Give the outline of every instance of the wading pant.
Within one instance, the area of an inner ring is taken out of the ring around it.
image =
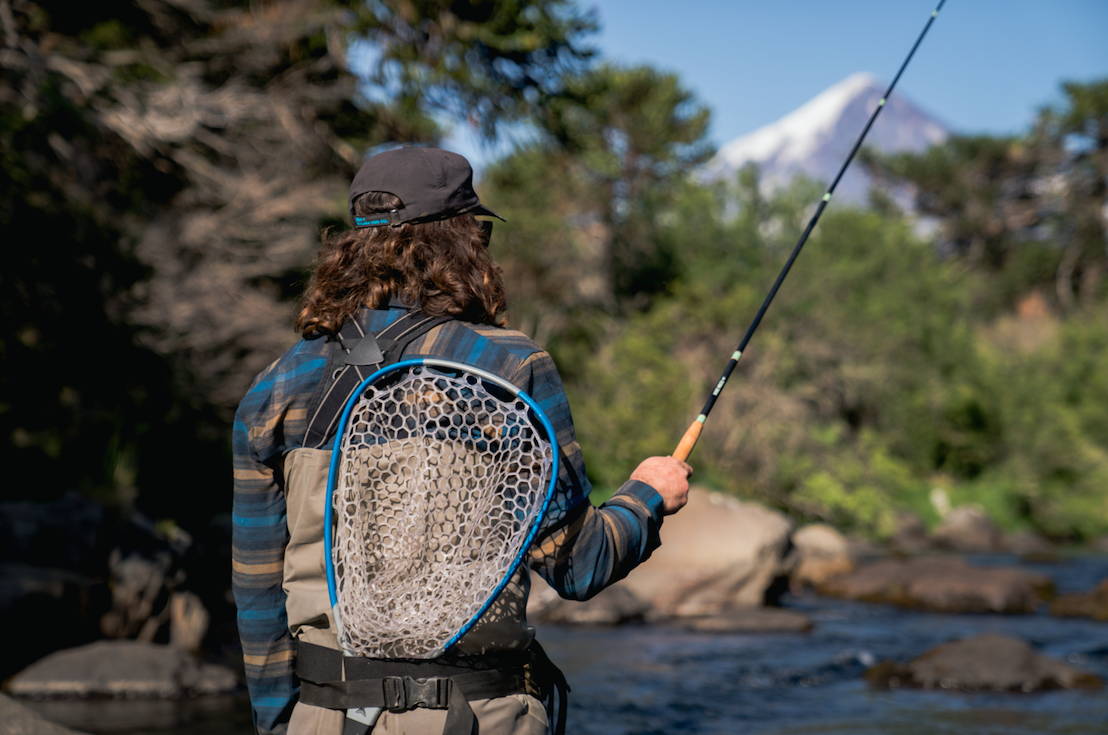
[[[515,694],[507,696],[489,699],[474,700],[469,703],[477,719],[480,735],[548,735],[547,713],[542,703],[530,695]],[[399,713],[384,711],[371,731],[371,735],[440,735],[444,726],[448,711],[419,708]],[[296,703],[286,735],[341,735],[345,712]]]

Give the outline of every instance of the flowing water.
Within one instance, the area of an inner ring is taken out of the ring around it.
[[[1029,695],[870,690],[861,678],[866,667],[883,658],[905,661],[942,642],[982,632],[997,632],[1024,638],[1042,652],[1108,678],[1108,623],[1045,616],[938,615],[810,597],[788,599],[787,605],[813,617],[815,630],[804,634],[758,635],[692,633],[662,625],[591,629],[543,626],[539,635],[552,659],[561,665],[573,686],[568,732],[577,735],[680,733],[772,735],[1108,735],[1108,692],[1054,692]],[[153,709],[140,703],[84,703],[65,715],[57,709],[49,716],[90,732],[169,733],[219,735],[250,732],[241,697]],[[1108,556],[1081,556],[1059,564],[1025,565],[1053,576],[1061,592],[1088,590],[1108,575]],[[977,563],[1012,563],[1012,558],[976,558]]]
[[[870,690],[861,677],[868,666],[881,659],[907,660],[942,642],[986,631],[1017,635],[1039,650],[1108,679],[1108,623],[1037,616],[941,615],[904,611],[889,607],[805,597],[789,601],[789,606],[812,616],[816,627],[809,633],[781,635],[710,635],[663,627],[644,627],[609,630],[552,629],[543,631],[548,653],[562,665],[574,688],[568,731],[585,735],[620,733],[740,733],[754,735],[803,735],[834,733],[857,735],[934,735],[958,733],[1020,735],[1108,735],[1108,693],[1057,692],[1029,695]],[[1062,564],[1033,567],[1052,576],[1062,592],[1091,588],[1098,580],[1108,576],[1108,557],[1083,557]],[[983,563],[1009,560],[977,559]]]

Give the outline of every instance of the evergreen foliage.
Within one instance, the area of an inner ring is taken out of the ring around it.
[[[612,321],[642,310],[679,278],[678,242],[662,237],[659,215],[683,186],[689,173],[712,154],[705,140],[710,113],[674,76],[646,67],[622,67],[606,64],[566,79],[566,96],[553,100],[535,121],[536,138],[491,166],[484,181],[488,199],[497,201],[511,224],[497,238],[497,247],[519,296],[513,314],[521,326],[545,343],[555,343],[575,366]]]
[[[487,131],[529,108],[533,100],[558,98],[558,81],[589,57],[582,43],[593,22],[565,0],[442,2],[302,0],[263,2],[164,0],[63,5],[32,0],[1,0],[0,8],[3,78],[0,82],[0,224],[11,247],[3,278],[5,372],[0,417],[5,461],[37,480],[32,486],[7,486],[8,497],[46,497],[75,488],[124,504],[137,499],[150,514],[200,522],[227,505],[227,441],[231,411],[253,375],[294,341],[292,312],[322,226],[343,221],[347,185],[366,148],[391,142],[435,142],[443,113],[463,113]],[[377,68],[366,80],[354,75],[347,57],[350,42],[365,42],[380,52]]]

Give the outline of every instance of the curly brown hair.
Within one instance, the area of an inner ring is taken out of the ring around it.
[[[474,216],[462,214],[448,219],[419,223],[324,232],[321,251],[318,256],[296,320],[296,329],[306,338],[335,333],[360,307],[385,308],[393,297],[435,316],[449,316],[472,322],[506,326],[506,301],[501,269],[488,254],[488,233]],[[385,192],[371,192],[354,200],[354,215],[362,216],[387,212],[403,205],[398,198]]]

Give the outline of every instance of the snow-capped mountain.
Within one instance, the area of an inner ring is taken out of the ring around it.
[[[770,189],[779,187],[798,174],[829,184],[883,94],[885,86],[870,74],[856,73],[827,89],[800,107],[773,123],[727,143],[705,167],[703,173],[708,180],[730,177],[746,163],[757,163],[761,169],[763,185]],[[941,123],[913,103],[898,90],[892,96],[868,135],[865,145],[885,153],[900,152],[918,152],[946,139],[948,131]],[[861,167],[854,162],[836,191],[836,198],[857,202],[863,201],[869,187],[869,178]]]

